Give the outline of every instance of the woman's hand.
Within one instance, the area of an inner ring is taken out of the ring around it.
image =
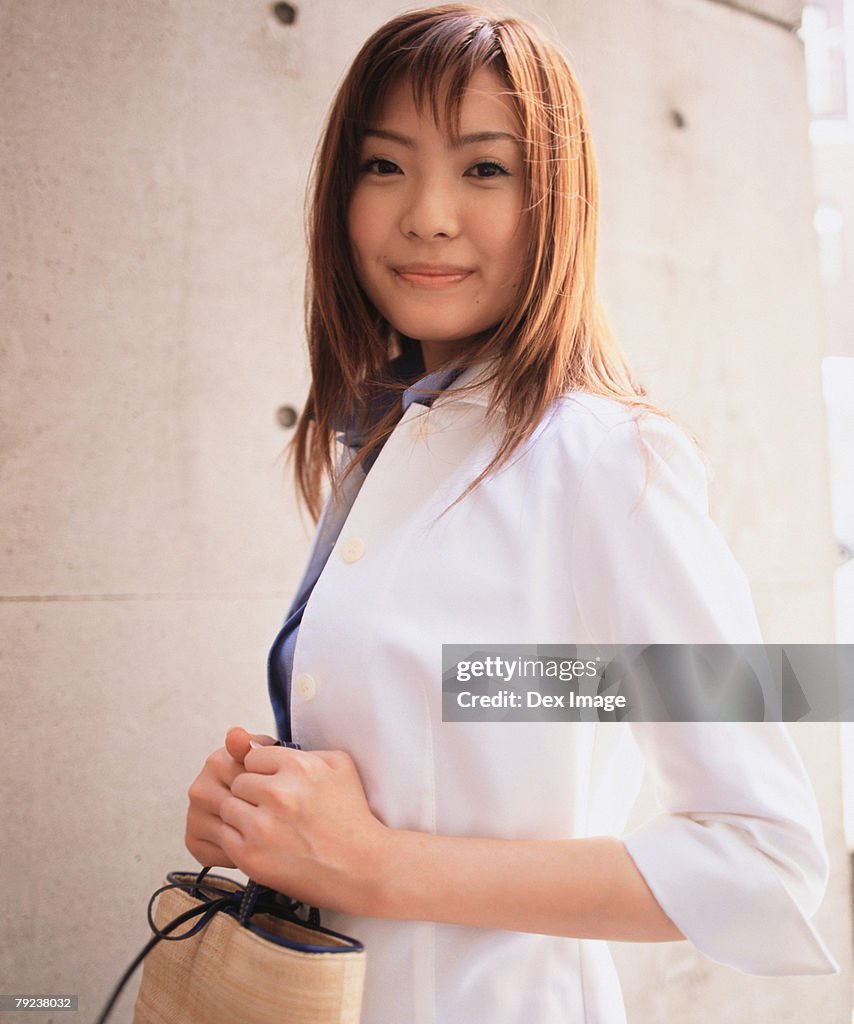
[[[226,745],[209,756],[202,771],[190,786],[188,793],[190,804],[187,815],[185,845],[194,858],[204,866],[216,866],[233,867],[237,866],[219,844],[219,835],[222,829],[220,811],[223,801],[231,796],[231,784],[243,771],[243,760],[251,748],[252,743],[271,745],[277,742],[270,736],[252,736],[243,728],[232,728],[226,736]]]
[[[355,914],[375,914],[380,884],[381,853],[390,830],[372,814],[356,768],[349,755],[341,751],[301,751],[276,746],[249,750],[243,757],[243,770],[230,774],[230,794],[223,796],[224,782],[218,790],[218,823],[207,841],[252,879],[308,904]]]
[[[684,937],[661,908],[621,841],[607,836],[562,840],[527,840],[445,836],[386,827],[371,811],[354,762],[342,751],[306,752],[279,747],[271,737],[251,736],[243,729],[231,729],[225,746],[210,756],[191,788],[187,827],[187,848],[203,865],[237,867],[252,879],[310,905],[362,916],[430,921],[516,931],[622,941],[659,941]]]

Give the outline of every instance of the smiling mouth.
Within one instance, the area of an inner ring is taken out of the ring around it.
[[[437,289],[447,287],[461,282],[468,278],[472,272],[467,270],[453,271],[416,271],[394,270],[395,275],[416,288]]]

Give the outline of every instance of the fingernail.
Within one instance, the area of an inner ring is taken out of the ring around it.
[[[251,739],[250,738],[249,745],[250,743],[250,748],[259,748],[263,745],[258,743]]]

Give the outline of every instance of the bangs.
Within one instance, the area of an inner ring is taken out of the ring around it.
[[[496,28],[488,15],[480,16],[470,8],[447,6],[431,11],[435,15],[425,27],[423,12],[412,12],[413,23],[409,30],[400,31],[400,21],[393,37],[384,38],[382,31],[370,41],[370,58],[363,63],[364,79],[352,93],[357,109],[350,111],[352,125],[359,135],[380,115],[388,93],[403,80],[409,82],[416,110],[421,117],[426,113],[454,142],[458,138],[462,101],[471,78],[478,70],[486,68],[496,71],[509,88],[508,70]]]

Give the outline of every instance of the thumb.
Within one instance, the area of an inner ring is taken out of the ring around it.
[[[262,745],[274,745],[278,742],[272,737],[259,734],[249,734],[243,727],[232,727],[226,735],[225,746],[227,751],[234,761],[242,765],[246,756],[253,744]]]

